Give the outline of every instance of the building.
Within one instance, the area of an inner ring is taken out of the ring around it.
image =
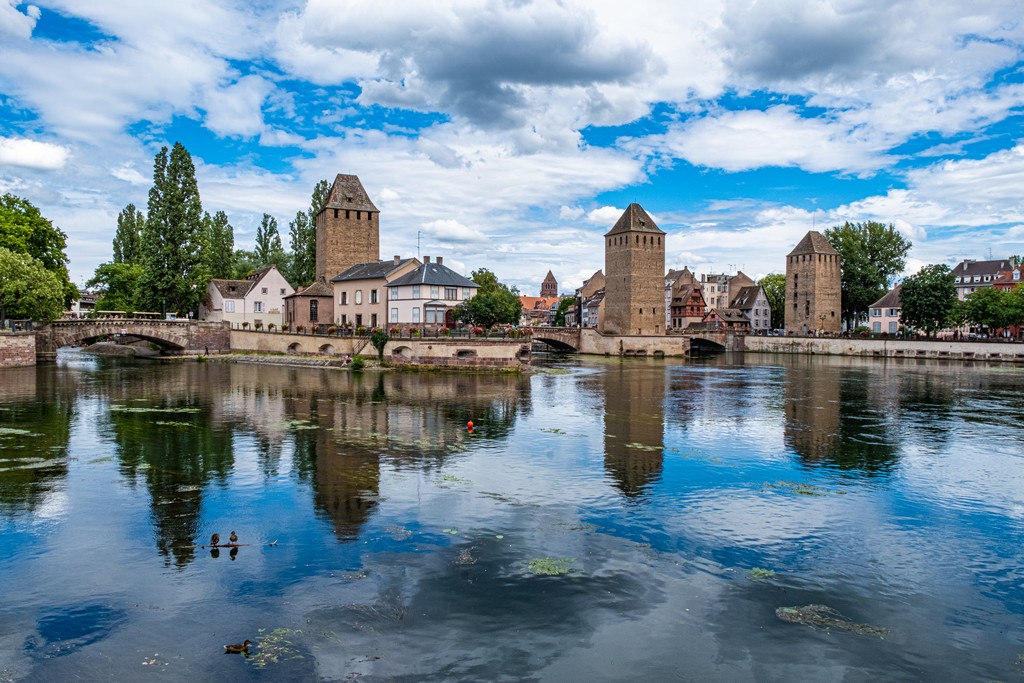
[[[580,326],[590,328],[602,328],[605,306],[605,290],[601,289],[585,300],[582,304]]]
[[[540,292],[540,297],[544,297],[546,298],[551,297],[558,298],[558,284],[551,271],[549,270],[541,285]]]
[[[436,262],[431,262],[431,256],[425,256],[423,264],[388,283],[388,324],[437,325],[452,325],[454,321],[453,309],[464,301],[471,299],[479,287],[476,283],[444,266],[442,257],[437,257]]]
[[[553,304],[557,308],[560,300],[556,297],[541,296],[541,297],[520,296],[519,299],[522,305],[522,311],[520,323],[525,326],[535,326],[552,324],[550,311]]]
[[[353,329],[363,326],[371,328],[384,325],[388,318],[387,303],[387,287],[393,281],[411,272],[422,264],[415,258],[403,259],[396,254],[391,261],[378,261],[356,264],[334,277],[330,281],[334,295],[334,305],[333,320],[339,325],[348,326]]]
[[[742,310],[731,308],[724,308],[718,309],[712,308],[705,315],[701,323],[702,327],[709,330],[729,330],[750,331],[750,321]]]
[[[370,199],[357,176],[338,174],[328,193],[322,209],[318,213],[315,220],[316,240],[316,277],[328,281],[357,264],[375,262],[380,259],[379,238],[379,211]]]
[[[901,306],[901,286],[897,285],[880,299],[869,306],[868,324],[873,333],[881,333],[896,334],[900,329]]]
[[[279,326],[284,322],[284,299],[295,291],[274,265],[253,272],[243,280],[211,279],[199,308],[199,319],[210,321],[225,321],[236,324],[268,325],[272,323]]]
[[[771,328],[771,307],[767,296],[763,288],[758,285],[740,287],[737,295],[730,304],[730,308],[742,311],[750,322],[752,333],[765,333]]]
[[[967,295],[976,291],[980,288],[992,286],[998,278],[1001,272],[1011,271],[1014,267],[1008,259],[998,259],[985,261],[965,260],[955,266],[952,270],[958,299],[962,301]]]
[[[679,278],[684,278],[691,282],[694,280],[693,273],[687,267],[682,270],[669,270],[665,277],[664,288],[665,302],[664,300],[666,319],[666,329],[672,329],[672,315],[671,310],[673,298],[673,290]]]
[[[665,258],[665,235],[640,205],[632,202],[605,237],[605,270],[606,278],[604,312],[602,333],[614,335],[659,335],[665,333],[664,290]]]
[[[703,289],[689,270],[684,268],[674,280],[671,292],[670,307],[670,329],[676,331],[682,331],[694,323],[700,323],[704,318],[707,308],[703,295]]]
[[[334,324],[333,313],[334,293],[332,287],[323,278],[319,278],[313,283],[284,298],[284,323],[291,329],[296,329],[300,326],[306,328]]]
[[[807,334],[811,332],[836,333],[841,332],[841,261],[839,253],[831,246],[822,234],[816,231],[810,231],[787,256],[785,298],[785,326],[787,333]]]
[[[575,320],[576,326],[589,327],[598,327],[598,312],[604,310],[602,306],[606,279],[602,270],[598,270],[575,291],[576,305]],[[591,303],[589,301],[599,293],[601,298]],[[591,316],[585,315],[584,310],[589,307]]]
[[[701,283],[702,291],[707,307],[712,308],[727,308],[738,295],[741,288],[757,284],[753,280],[739,270],[734,276],[723,273],[717,274],[701,274]]]

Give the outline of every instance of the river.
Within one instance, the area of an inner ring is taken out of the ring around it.
[[[522,376],[330,370],[220,363],[163,363],[102,358],[62,349],[56,364],[0,372],[0,682],[86,680],[491,681],[823,681],[1020,680],[1024,675],[1024,369],[1004,365],[794,356],[719,356],[697,361],[552,357]],[[224,654],[223,645],[252,640],[248,656]],[[211,533],[225,543],[235,530],[237,546],[210,548]]]

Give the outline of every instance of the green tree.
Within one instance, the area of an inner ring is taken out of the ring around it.
[[[44,268],[55,275],[60,283],[61,295],[66,306],[79,296],[77,288],[71,283],[67,268],[68,260],[66,253],[66,245],[67,235],[41,214],[39,210],[27,200],[11,194],[5,194],[0,200],[0,246],[18,254],[24,254],[40,262]]]
[[[903,271],[907,254],[912,243],[902,236],[892,224],[886,225],[872,221],[855,224],[848,222],[825,231],[824,236],[839,253],[842,261],[842,314],[850,330],[859,321],[865,318],[870,304],[879,299],[890,287],[895,277]]]
[[[7,318],[22,319],[30,319],[42,322],[47,322],[61,317],[65,309],[64,297],[62,284],[58,276],[44,266],[42,262],[24,253],[19,253],[4,247],[0,247],[0,297],[0,321]]]
[[[963,314],[967,321],[976,325],[987,327],[992,332],[999,328],[1005,328],[1014,322],[1012,302],[1008,294],[994,287],[983,287],[967,295],[963,303]]]
[[[176,142],[169,154],[166,146],[155,156],[153,185],[149,192],[148,214],[144,228],[142,249],[144,270],[139,286],[137,304],[140,310],[183,313],[196,310],[208,280],[205,263],[202,207],[191,156],[181,144]]]
[[[145,219],[145,215],[130,202],[118,215],[116,232],[113,241],[113,263],[141,264],[142,260],[141,240]]]
[[[306,211],[297,212],[294,220],[289,223],[289,233],[291,253],[291,266],[287,275],[290,281],[297,286],[301,284],[307,284],[315,280],[316,252],[316,229],[315,225],[316,217],[326,201],[330,186],[327,180],[321,180],[315,186],[311,196],[310,208]]]
[[[388,333],[382,329],[378,328],[371,333],[370,342],[377,351],[379,361],[383,362],[384,358],[384,353],[385,347],[389,339]]]
[[[134,311],[138,293],[138,289],[143,273],[143,265],[136,263],[114,263],[102,263],[96,270],[93,276],[86,284],[89,289],[98,288],[102,291],[102,295],[96,304],[97,310]]]
[[[226,214],[222,211],[218,211],[211,217],[209,213],[204,214],[203,227],[205,235],[207,267],[210,278],[229,279],[233,277],[234,269],[234,243],[233,228],[229,222]]]
[[[566,297],[560,300],[555,316],[554,325],[560,327],[565,326],[565,318],[566,312],[576,304],[576,298],[572,296],[570,297]]]
[[[771,327],[774,329],[782,329],[785,325],[784,319],[785,291],[785,274],[774,273],[764,276],[756,283],[763,288],[771,308]]]
[[[230,277],[233,279],[245,279],[247,276],[260,267],[254,251],[241,249],[235,249],[232,258],[232,272]]]
[[[472,273],[472,280],[480,286],[477,293],[470,299],[459,306],[455,314],[458,320],[489,329],[496,324],[517,324],[522,317],[522,306],[518,291],[515,287],[510,288],[499,281],[494,273],[486,269],[480,269]]]
[[[284,252],[279,232],[276,218],[264,212],[260,226],[257,228],[256,242],[254,251],[259,267],[265,267],[274,264],[281,266],[284,262]]]
[[[957,300],[954,277],[949,267],[943,264],[934,264],[923,267],[917,274],[907,277],[903,282],[900,289],[901,321],[907,327],[923,330],[930,336],[947,325]]]

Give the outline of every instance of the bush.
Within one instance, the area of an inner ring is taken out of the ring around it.
[[[393,336],[398,336],[400,333],[400,329],[397,327],[394,327],[394,326],[390,328],[390,335]]]
[[[276,324],[274,323],[268,323],[267,327],[268,331],[274,331],[276,328]]]
[[[353,357],[351,364],[352,371],[360,371],[364,369],[365,365],[365,359],[361,355],[357,355]]]
[[[484,332],[483,328],[478,326],[474,326],[472,329],[472,333],[477,336],[481,336]]]
[[[451,333],[450,329],[446,326],[442,326],[439,330],[440,335],[445,337],[450,336]]]
[[[263,323],[261,322],[256,322],[254,325],[254,329],[257,330],[262,330],[263,328]]]
[[[366,327],[361,325],[356,328],[356,334],[359,336],[364,336],[366,333]]]
[[[249,327],[249,323],[247,322],[243,322],[242,324],[242,328],[246,331]]]
[[[296,326],[296,332],[301,333],[305,332],[305,326],[300,324]]]
[[[327,333],[330,335],[335,335],[337,331],[337,327],[333,325],[327,327]]]

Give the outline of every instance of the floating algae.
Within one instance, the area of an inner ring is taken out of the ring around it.
[[[748,570],[748,575],[751,580],[763,582],[773,580],[776,576],[776,572],[773,570],[755,567]]]
[[[808,484],[799,482],[783,481],[778,481],[774,482],[766,482],[763,488],[772,489],[788,490],[799,495],[814,496],[824,496],[831,492],[826,489]]]
[[[283,628],[276,628],[268,633],[265,629],[258,629],[259,635],[257,645],[257,652],[249,657],[248,661],[253,665],[259,668],[264,668],[269,664],[291,659],[301,659],[302,657],[286,637],[292,634],[298,634],[302,631]]]
[[[856,623],[848,619],[837,611],[824,605],[816,604],[797,607],[780,607],[776,609],[776,616],[785,622],[804,624],[816,629],[826,630],[835,629],[847,631],[861,635],[883,638],[888,634],[888,629],[865,624]]]
[[[179,421],[168,421],[161,420],[153,423],[156,425],[164,426],[181,427],[185,427],[190,428],[196,426],[192,423]]]
[[[528,565],[528,569],[532,574],[551,576],[569,574],[574,558],[558,558],[544,557],[531,560]]]
[[[0,427],[0,436],[16,435],[25,436],[40,436],[40,434],[35,434],[28,430],[17,428],[4,427]]]
[[[392,539],[398,541],[402,541],[406,540],[412,536],[413,532],[401,526],[395,525],[387,526],[386,532],[387,531]]]
[[[542,429],[541,432],[549,433],[554,434],[561,435],[565,435],[566,432],[558,428],[548,428],[546,429]]]
[[[201,408],[197,407],[134,407],[114,404],[108,409],[112,412],[137,413],[197,413],[201,412]]]

